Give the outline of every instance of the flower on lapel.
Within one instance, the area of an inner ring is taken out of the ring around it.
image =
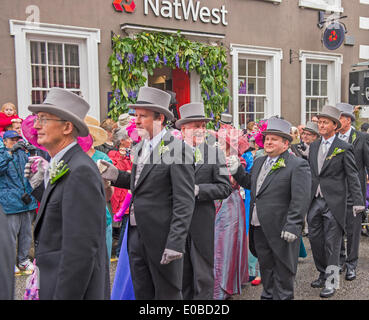
[[[195,162],[196,163],[198,163],[203,160],[201,151],[200,150],[198,147],[196,147],[194,152]]]
[[[357,136],[355,131],[352,136],[352,143],[356,140]]]
[[[68,172],[70,171],[70,170],[64,162],[63,160],[57,163],[53,162],[52,163],[49,169],[50,179],[50,184],[53,184]]]
[[[287,167],[286,166],[284,158],[281,158],[275,163],[274,164],[270,170],[269,174],[270,174],[275,171],[281,168]]]
[[[159,148],[159,154],[160,156],[167,152],[168,150],[169,152],[169,147],[164,145],[164,140],[161,140]]]
[[[330,160],[337,155],[346,151],[342,149],[336,147],[333,152],[330,156],[326,158],[326,160]]]

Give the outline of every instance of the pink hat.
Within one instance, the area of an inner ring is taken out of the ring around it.
[[[37,138],[38,134],[36,129],[33,127],[34,123],[34,119],[38,116],[34,115],[31,115],[27,117],[27,118],[23,120],[21,128],[22,129],[22,133],[25,139],[31,144],[37,148],[41,149],[42,150],[47,151],[47,149],[41,145],[40,146],[37,142]],[[90,134],[88,136],[84,137],[77,137],[77,141],[79,145],[80,145],[84,152],[86,152],[90,149],[93,144],[93,139]]]

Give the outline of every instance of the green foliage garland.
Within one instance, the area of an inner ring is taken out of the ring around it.
[[[166,66],[173,69],[179,68],[187,72],[194,70],[200,75],[201,94],[204,102],[206,116],[214,119],[208,127],[213,128],[218,122],[221,114],[228,105],[230,98],[228,87],[228,77],[226,53],[225,48],[218,46],[212,46],[186,39],[178,32],[174,34],[141,32],[133,39],[127,37],[123,38],[118,35],[113,37],[113,52],[109,59],[108,66],[110,70],[113,95],[109,108],[110,108],[109,116],[117,121],[119,115],[128,111],[127,105],[135,103],[139,87],[144,86],[147,79],[144,75],[145,70],[152,76],[155,68]]]

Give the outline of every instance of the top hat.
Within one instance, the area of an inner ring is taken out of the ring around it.
[[[326,106],[323,106],[322,111],[317,115],[318,119],[322,117],[327,118],[331,120],[337,124],[337,130],[341,128],[341,123],[339,119],[341,114],[341,111],[337,108],[333,106],[328,105],[324,105]]]
[[[145,109],[163,114],[170,120],[174,120],[174,115],[169,109],[171,98],[170,94],[162,90],[156,88],[150,87],[141,87],[139,90],[137,100],[135,104],[128,105],[128,108],[134,109],[139,108]]]
[[[318,125],[314,122],[308,121],[306,125],[302,130],[310,131],[311,132],[319,136],[319,134]]]
[[[182,125],[189,122],[198,121],[204,121],[208,122],[212,120],[213,119],[205,117],[204,107],[203,103],[189,103],[181,106],[180,109],[181,119],[177,120],[175,124],[178,129],[180,129]]]
[[[291,123],[283,119],[278,118],[274,117],[268,118],[267,129],[263,131],[262,132],[263,135],[272,134],[280,136],[287,139],[288,139],[291,143],[293,139],[290,133],[291,127]]]
[[[354,112],[354,108],[351,104],[345,103],[337,103],[336,105],[336,109],[337,108],[341,111],[341,115],[345,116],[350,117],[352,121],[356,121],[356,118],[353,112]]]
[[[36,113],[41,112],[46,112],[55,115],[64,120],[72,122],[78,132],[78,136],[84,137],[88,135],[89,131],[87,126],[84,121],[84,119],[90,108],[89,104],[82,98],[75,94],[71,92],[61,88],[51,88],[46,98],[42,104],[34,104],[29,106],[28,109],[32,112]]]
[[[222,113],[221,115],[220,122],[224,124],[232,124],[232,122],[233,118],[231,114],[226,113]]]
[[[104,129],[99,126],[99,121],[95,118],[91,116],[87,115],[84,120],[87,125],[89,132],[93,139],[93,147],[98,146],[104,144],[108,138],[107,133]]]

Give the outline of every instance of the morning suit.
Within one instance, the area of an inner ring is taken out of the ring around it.
[[[348,192],[346,222],[345,231],[347,238],[347,256],[344,240],[343,238],[342,241],[340,259],[340,264],[343,265],[346,263],[347,267],[355,269],[357,265],[358,259],[361,230],[362,214],[358,214],[355,218],[352,213],[353,202],[352,195]],[[358,131],[352,128],[349,136],[347,142],[353,146],[356,165],[357,166],[361,188],[364,203],[365,203],[367,183],[367,172],[369,172],[369,135]],[[340,133],[336,135],[340,137]]]
[[[346,214],[347,196],[348,190],[353,196],[353,205],[363,205],[363,198],[352,146],[335,136],[326,154],[322,151],[324,142],[321,138],[316,140],[310,145],[309,156],[309,160],[312,176],[311,203],[308,215],[309,236],[314,260],[317,269],[320,273],[319,278],[322,279],[327,278],[326,269],[329,266],[338,266],[341,243],[345,226]],[[347,212],[347,214],[354,214],[351,212]],[[344,152],[339,153],[339,149]]]
[[[296,274],[300,243],[299,239],[301,235],[303,222],[309,206],[311,183],[311,176],[308,162],[285,151],[276,160],[274,164],[283,159],[286,166],[273,170],[273,165],[267,169],[263,168],[266,164],[267,156],[257,158],[249,174],[240,166],[233,176],[240,185],[251,190],[250,215],[250,249],[253,255],[257,256],[260,264],[261,277],[263,285],[262,299],[293,299],[294,295],[293,283]],[[296,240],[290,243],[281,238],[281,231],[287,231],[297,236]],[[256,206],[256,217],[254,214],[254,206]]]
[[[98,168],[91,158],[77,144],[67,151],[62,158],[69,168],[68,172],[53,184],[49,181],[43,193],[34,231],[36,263],[40,272],[40,299],[50,300],[55,299],[69,300],[86,299],[96,300],[103,299],[109,299],[110,293],[109,264],[106,243],[106,224],[105,193],[103,183]],[[35,197],[43,187],[42,183],[35,193]]]
[[[221,200],[227,198],[232,192],[224,156],[223,151],[204,143],[197,147],[201,155],[201,159],[195,163],[195,183],[199,188],[199,192],[196,198],[195,206],[186,243],[186,251],[184,257],[183,286],[183,297],[188,300],[197,299],[208,300],[213,299],[214,281],[214,241],[215,205],[214,200]]]
[[[118,178],[113,185],[122,188],[130,189],[132,194],[130,209],[130,219],[128,233],[128,251],[132,278],[136,299],[182,299],[183,259],[177,259],[165,265],[160,264],[162,257],[165,248],[184,253],[186,240],[191,221],[195,202],[194,187],[195,181],[192,149],[181,141],[172,136],[170,132],[166,131],[161,140],[150,152],[147,161],[142,165],[141,160],[144,150],[144,140],[137,144],[134,155],[134,161],[131,173],[120,171]],[[141,172],[137,175],[138,168]]]

